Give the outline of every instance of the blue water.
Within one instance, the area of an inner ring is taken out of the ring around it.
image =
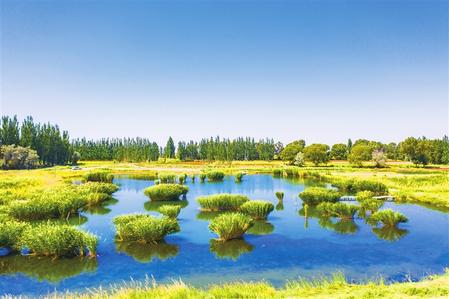
[[[0,257],[0,293],[38,295],[56,291],[77,291],[135,280],[155,279],[159,283],[179,279],[197,286],[239,280],[266,280],[277,286],[283,285],[287,280],[318,277],[341,271],[352,281],[360,281],[382,277],[388,281],[416,280],[428,275],[443,272],[445,267],[449,267],[449,219],[447,214],[411,204],[386,203],[383,208],[391,208],[401,212],[409,218],[409,223],[401,224],[396,231],[375,231],[362,219],[355,219],[354,223],[327,222],[313,217],[306,219],[299,214],[303,204],[297,195],[309,185],[305,182],[274,178],[269,175],[250,175],[237,185],[231,176],[219,183],[186,182],[190,189],[179,217],[181,232],[166,237],[166,243],[155,245],[115,244],[114,239],[115,230],[112,221],[117,215],[140,212],[158,215],[142,191],[154,182],[122,178],[114,179],[121,188],[113,195],[116,200],[104,207],[82,213],[86,218],[80,218],[80,227],[99,236],[98,258],[94,260],[83,258],[54,260],[16,255]],[[201,213],[195,200],[198,196],[223,192],[246,194],[252,199],[270,200],[278,208],[269,215],[267,222],[258,222],[252,233],[246,234],[244,239],[223,244],[212,241],[216,236],[208,230],[208,218],[214,215]],[[285,192],[282,208],[274,193],[279,190]]]

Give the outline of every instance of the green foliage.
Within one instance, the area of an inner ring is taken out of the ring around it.
[[[335,160],[346,160],[348,155],[348,146],[345,144],[339,143],[341,144],[334,144],[331,149],[330,154],[331,158]]]
[[[305,204],[312,205],[317,205],[322,202],[336,202],[340,199],[341,195],[338,191],[320,187],[309,187],[299,194],[299,196]]]
[[[358,180],[350,179],[348,180],[341,180],[333,182],[333,185],[337,187],[342,191],[349,192],[371,191],[376,195],[383,195],[388,194],[388,187],[384,184],[380,182],[373,181],[367,180]]]
[[[168,140],[166,146],[164,149],[164,154],[165,158],[175,158],[175,147],[174,142],[171,136]]]
[[[209,182],[216,182],[223,181],[225,174],[223,172],[219,171],[211,171],[206,173],[207,177],[207,178]]]
[[[186,195],[189,189],[187,186],[176,184],[160,184],[149,187],[144,190],[144,194],[150,197],[151,200],[158,201],[168,201],[179,200],[180,195]]]
[[[179,214],[181,210],[181,206],[177,205],[164,205],[159,208],[159,212],[164,215],[170,218],[174,218],[176,219]]]
[[[313,162],[315,165],[319,165],[321,163],[326,163],[330,160],[329,153],[329,146],[324,144],[313,144],[304,148],[304,159],[307,161]]]
[[[352,164],[356,165],[357,166],[362,166],[364,161],[370,161],[372,157],[372,153],[373,149],[368,145],[364,144],[358,144],[353,146],[348,157],[348,161]]]
[[[181,174],[178,178],[179,185],[180,183],[181,185],[185,183],[186,179],[186,176],[182,175]]]
[[[20,249],[20,245],[18,241],[22,235],[23,231],[29,227],[29,223],[21,222],[10,220],[4,222],[0,222],[0,247],[6,247],[10,249],[15,251]]]
[[[75,151],[72,154],[71,159],[72,165],[78,165],[78,162],[81,158],[81,154],[79,152]]]
[[[287,144],[280,154],[281,159],[288,162],[292,163],[298,153],[303,151],[305,146],[305,141],[303,140],[298,140],[291,143]]]
[[[235,181],[236,183],[240,183],[241,182],[243,177],[245,174],[246,173],[240,172],[236,174],[235,177]]]
[[[205,182],[206,177],[207,177],[205,173],[201,173],[199,176],[200,178],[200,182],[203,183]]]
[[[376,224],[380,222],[386,227],[394,227],[398,225],[400,223],[404,223],[408,221],[407,217],[404,215],[398,212],[394,211],[390,209],[386,209],[374,213],[369,217],[369,221],[374,224],[375,223]]]
[[[36,151],[29,148],[19,146],[9,145],[0,146],[0,161],[1,159],[0,166],[4,169],[31,169],[36,167],[38,163],[39,159]]]
[[[375,196],[374,192],[368,190],[364,190],[364,191],[357,192],[356,196],[356,200],[360,203],[366,200],[371,199]]]
[[[88,182],[77,186],[77,187],[80,192],[95,193],[102,193],[109,194],[109,195],[117,191],[118,190],[118,186],[114,184],[110,183],[96,182]]]
[[[29,227],[22,232],[19,243],[21,248],[27,248],[32,253],[38,256],[65,257],[81,256],[88,254],[91,256],[95,256],[98,241],[95,235],[81,231],[69,225],[55,225],[50,222],[48,223],[39,224],[33,227]]]
[[[131,215],[125,215],[116,217],[113,222],[116,226],[117,231],[116,234],[117,241],[134,241],[143,243],[147,243],[161,241],[167,235],[181,231],[176,219],[166,217],[162,218],[158,218],[145,214],[133,214]]]
[[[274,210],[274,206],[271,202],[259,200],[251,200],[253,201],[248,201],[244,203],[241,205],[239,210],[245,214],[246,214],[257,220],[266,219],[269,214],[270,213]]]
[[[298,166],[296,167],[301,167],[305,165],[305,163],[304,154],[302,152],[298,152],[295,157],[294,162],[293,160],[293,165]]]
[[[211,221],[209,225],[209,229],[214,232],[219,236],[219,240],[224,241],[242,238],[243,234],[253,225],[253,220],[249,217],[241,213],[225,213],[215,218]]]
[[[145,202],[144,207],[146,210],[150,211],[154,211],[159,212],[160,207],[169,205],[172,206],[179,206],[181,209],[186,207],[188,205],[188,201],[186,200],[175,200],[173,201],[149,201]]]
[[[254,247],[243,239],[236,239],[230,240],[226,242],[221,241],[212,239],[210,242],[210,251],[214,253],[218,258],[225,259],[229,259],[235,261],[243,254],[248,253],[252,251]]]
[[[160,184],[161,183],[164,184],[170,183],[171,184],[176,183],[176,174],[170,173],[162,173],[158,176]]]
[[[192,183],[194,183],[196,178],[197,177],[193,174],[190,176],[191,178]]]
[[[249,200],[248,196],[233,194],[221,193],[223,194],[216,194],[202,197],[198,197],[197,200],[202,210],[213,211],[237,211],[240,207],[243,204]]]
[[[357,206],[344,203],[340,202],[333,203],[329,202],[321,202],[317,207],[317,211],[324,217],[336,217],[344,220],[348,220],[353,219],[355,215],[359,209]]]
[[[282,191],[276,191],[275,194],[278,200],[281,201],[283,200],[284,196],[284,192]]]
[[[283,170],[278,168],[277,169],[273,169],[272,174],[274,175],[272,176],[279,177],[283,175]]]
[[[91,182],[101,182],[112,183],[114,176],[108,172],[106,171],[93,171],[86,173],[85,178],[86,181]]]

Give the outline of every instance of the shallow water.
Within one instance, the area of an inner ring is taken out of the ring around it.
[[[86,288],[95,288],[125,281],[154,278],[158,283],[180,278],[184,281],[198,286],[236,280],[266,280],[280,287],[287,280],[318,277],[341,271],[351,280],[360,281],[382,277],[389,281],[415,280],[431,274],[444,272],[444,268],[449,266],[449,218],[448,214],[409,204],[386,203],[383,208],[391,208],[405,214],[409,219],[408,223],[400,225],[398,230],[373,229],[361,219],[356,219],[353,223],[321,220],[313,217],[306,219],[301,215],[302,203],[297,194],[313,183],[274,178],[270,175],[250,175],[237,185],[231,176],[220,183],[204,183],[187,181],[190,190],[179,217],[181,232],[166,237],[166,243],[156,245],[116,244],[114,240],[115,229],[112,220],[115,216],[128,213],[145,212],[156,215],[155,207],[143,193],[143,189],[153,184],[153,182],[123,178],[114,179],[121,188],[113,195],[117,200],[104,207],[83,213],[80,223],[81,227],[99,236],[98,259],[64,259],[56,260],[19,256],[0,257],[0,293],[39,295],[54,291],[82,291]],[[215,235],[208,230],[208,223],[213,214],[201,213],[195,200],[198,196],[224,192],[246,194],[252,199],[270,200],[278,208],[270,214],[267,222],[258,222],[245,239],[224,243],[214,242]],[[279,190],[285,192],[283,205],[279,205],[274,193]],[[72,218],[71,223],[78,221]]]

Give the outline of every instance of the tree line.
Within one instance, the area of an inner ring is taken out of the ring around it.
[[[29,168],[30,161],[37,161],[42,165],[63,165],[76,162],[80,158],[84,160],[110,160],[136,162],[156,161],[162,158],[174,158],[184,161],[202,160],[213,161],[256,160],[281,160],[294,165],[300,166],[307,162],[311,162],[317,165],[333,160],[348,160],[352,164],[361,166],[364,161],[373,161],[377,167],[381,167],[385,165],[386,160],[402,160],[424,165],[430,164],[449,164],[449,141],[447,135],[440,139],[428,139],[424,137],[418,138],[410,137],[399,143],[383,143],[376,141],[361,139],[354,142],[350,139],[345,143],[340,143],[330,146],[318,143],[307,145],[304,140],[297,140],[286,145],[268,138],[259,140],[249,137],[241,137],[234,139],[216,137],[204,138],[199,141],[180,141],[176,144],[170,136],[165,145],[161,147],[155,142],[145,138],[106,138],[98,140],[89,140],[85,138],[71,140],[67,131],[60,130],[58,126],[48,123],[36,123],[31,116],[26,117],[20,124],[16,117],[3,116],[0,121],[0,144],[3,148],[0,152],[0,158],[4,160],[6,156],[16,160],[25,159],[24,148],[31,150],[27,164],[23,168]]]

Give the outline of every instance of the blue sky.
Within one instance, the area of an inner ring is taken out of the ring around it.
[[[133,136],[148,137],[161,143],[169,136],[185,140],[217,135],[229,137],[244,136],[269,137],[286,142],[302,137],[308,142],[332,143],[360,138],[396,142],[409,135],[439,137],[448,132],[448,1],[338,1],[103,1],[21,1],[1,0],[1,114],[33,115],[36,120],[57,123],[74,137],[86,136],[91,138]]]

